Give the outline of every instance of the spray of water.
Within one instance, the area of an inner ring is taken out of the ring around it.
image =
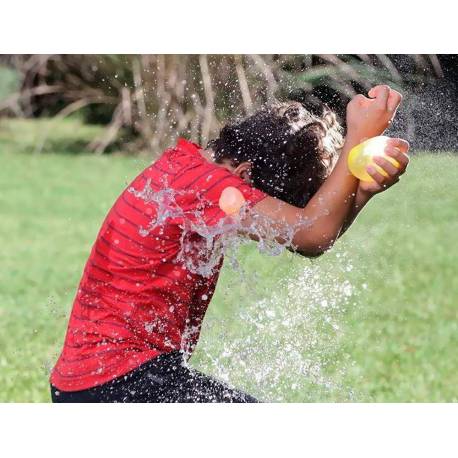
[[[267,295],[254,286],[256,282],[251,272],[246,272],[238,261],[238,252],[249,240],[239,234],[248,230],[241,223],[241,217],[225,217],[213,226],[207,226],[197,211],[189,219],[177,203],[177,191],[167,188],[155,193],[148,182],[142,191],[130,190],[133,194],[155,207],[156,214],[147,227],[139,229],[143,237],[161,228],[168,219],[179,217],[182,225],[181,248],[177,261],[183,262],[190,271],[207,277],[212,274],[224,255],[236,280],[231,288],[249,284],[251,293],[244,296],[243,303],[233,310],[238,319],[230,321],[240,324],[236,327],[221,319],[204,321],[198,352],[199,368],[233,385],[243,387],[263,400],[275,401],[296,400],[313,400],[319,390],[339,393],[339,398],[350,399],[351,391],[342,386],[327,373],[330,366],[334,365],[342,333],[342,322],[345,310],[355,294],[355,288],[344,276],[351,269],[353,264],[346,253],[336,253],[337,266],[327,270],[321,265],[302,260],[288,277],[281,279],[271,294]],[[284,227],[267,220],[247,228],[259,238],[258,249],[264,255],[277,256],[282,255],[290,244],[297,227]],[[188,329],[184,333],[183,340],[196,330]],[[302,221],[300,225],[311,225],[313,221]],[[199,234],[199,242],[191,234]],[[346,371],[342,364],[337,371]]]
[[[351,362],[341,349],[341,341],[345,327],[345,313],[348,307],[353,305],[359,290],[346,279],[348,271],[352,269],[352,260],[346,252],[336,252],[334,266],[326,268],[322,263],[298,262],[290,275],[280,280],[271,293],[256,290],[244,297],[239,307],[234,306],[238,327],[219,319],[204,321],[201,340],[198,347],[198,367],[233,385],[242,387],[259,398],[268,401],[310,401],[328,399],[350,400],[354,398],[351,389],[343,384],[342,380]],[[241,274],[238,281],[250,281],[249,275]]]

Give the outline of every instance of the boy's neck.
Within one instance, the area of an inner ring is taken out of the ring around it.
[[[208,150],[203,149],[199,150],[199,152],[207,161],[215,165],[225,168],[231,172],[233,172],[234,168],[231,164],[229,160],[224,160],[220,162],[216,162],[214,158],[214,154],[212,150]]]
[[[200,149],[199,152],[207,161],[211,163],[215,163],[213,153],[211,150]]]

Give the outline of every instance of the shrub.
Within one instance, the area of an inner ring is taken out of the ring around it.
[[[27,56],[4,56],[1,61],[21,75],[19,90],[0,102],[0,109],[3,113],[32,117],[58,116],[63,118],[78,111],[88,123],[104,124],[104,129],[89,142],[88,148],[100,154],[113,142],[121,141],[133,150],[145,148],[149,150],[158,151],[181,135],[204,144],[217,133],[223,123],[249,113],[275,98],[292,98],[301,101],[323,100],[341,114],[349,98],[359,91],[365,91],[375,84],[385,81],[398,89],[431,76],[440,76],[441,70],[437,56],[337,55],[119,55],[31,55]]]

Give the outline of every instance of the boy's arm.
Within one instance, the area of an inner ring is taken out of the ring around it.
[[[364,207],[369,201],[372,196],[362,195],[357,191],[354,201],[353,206],[346,219],[340,232],[338,237],[340,238],[354,222],[361,211]]]
[[[346,143],[333,172],[303,209],[288,204],[272,197],[267,197],[255,205],[252,212],[247,215],[242,222],[251,238],[258,240],[265,238],[274,238],[281,243],[287,242],[292,238],[292,249],[306,256],[318,256],[330,248],[343,230],[350,225],[362,206],[369,200],[370,194],[358,192],[361,182],[348,172],[347,161],[348,151],[361,141],[347,137]],[[388,144],[404,150],[408,148],[408,143],[400,139],[390,139]],[[288,237],[288,231],[291,227],[293,232],[292,237]]]
[[[332,173],[304,209],[295,207],[272,197],[267,197],[253,207],[253,211],[246,215],[242,222],[248,235],[256,240],[271,236],[281,243],[292,239],[291,246],[300,253],[307,256],[316,256],[330,248],[339,235],[346,221],[350,221],[359,182],[348,170],[347,159],[350,149],[365,139],[382,133],[389,124],[401,99],[400,95],[386,86],[378,86],[369,92],[370,99],[360,95],[355,97],[347,106],[347,127],[348,133],[343,150]],[[393,139],[388,143],[392,146],[405,149],[409,147],[407,143],[400,139]],[[282,236],[290,227],[293,231],[292,237]]]

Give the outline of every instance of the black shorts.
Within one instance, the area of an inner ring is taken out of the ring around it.
[[[251,396],[228,386],[223,382],[210,377],[190,368],[185,364],[182,353],[177,350],[157,357],[143,364],[136,369],[124,375],[102,385],[85,390],[73,392],[64,392],[51,385],[51,392],[52,402],[76,403],[74,402],[89,403],[100,402],[105,403],[206,403],[253,403],[258,401]]]

